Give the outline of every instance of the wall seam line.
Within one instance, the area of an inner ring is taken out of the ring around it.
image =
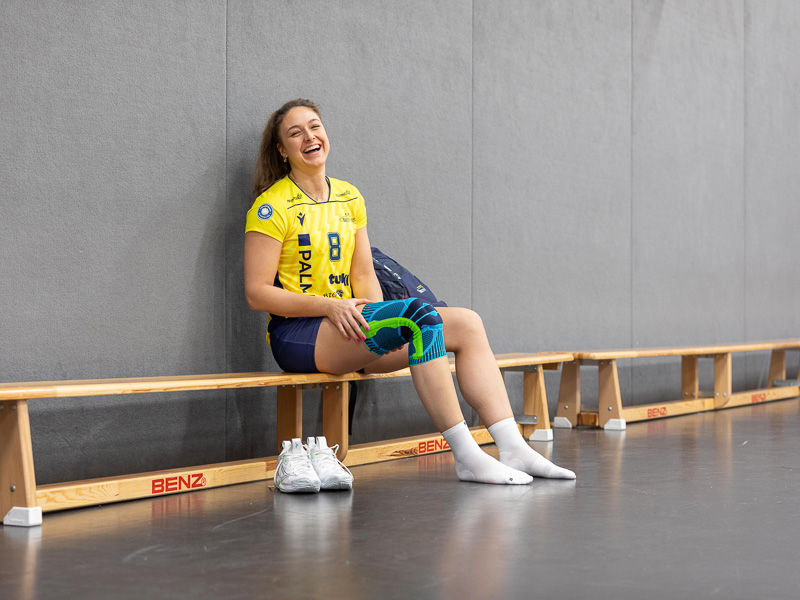
[[[634,0],[630,0],[630,30],[629,39],[630,65],[630,116],[629,179],[630,183],[629,192],[629,218],[630,236],[629,240],[630,248],[629,282],[630,320],[630,348],[634,347],[635,333],[634,305],[635,301],[634,292],[635,263],[634,224],[634,112],[635,108],[634,99],[634,8]],[[635,392],[633,388],[635,384],[632,371],[629,371],[630,382],[628,386],[631,391],[631,398],[635,397]],[[626,399],[622,398],[623,406]]]
[[[747,283],[748,273],[747,267],[748,263],[747,240],[747,151],[747,115],[748,101],[747,94],[748,90],[747,77],[747,1],[743,0],[742,4],[743,12],[743,45],[742,62],[743,80],[743,111],[742,116],[743,120],[742,155],[742,190],[743,212],[743,311],[744,315],[743,332],[745,341],[749,341],[748,332],[748,314],[747,293],[748,287]],[[746,369],[748,365],[744,364]]]
[[[470,192],[471,208],[470,215],[471,222],[470,249],[471,270],[470,293],[470,306],[475,310],[475,255],[474,251],[475,225],[475,159],[474,155],[475,141],[475,71],[474,56],[475,34],[475,0],[472,0],[471,7],[471,43],[470,47],[471,55],[470,59],[471,73],[471,97],[470,105],[471,113],[470,117],[471,123],[471,129],[470,152],[471,156],[470,169],[471,169],[470,178],[471,187]]]
[[[225,140],[224,154],[225,158],[223,179],[226,208],[230,205],[228,173],[229,136],[228,109],[228,48],[229,1],[225,0],[225,27],[224,31],[225,51],[224,79],[225,83],[225,102],[224,106]],[[224,300],[223,321],[225,325],[227,340],[224,349],[225,370],[231,372],[230,351],[230,338],[227,334],[230,330],[230,306],[228,294],[229,266],[228,245],[223,242],[223,262],[225,269],[223,280],[223,296]],[[228,461],[228,435],[229,407],[234,391],[226,390],[223,432],[223,458]]]
[[[634,252],[635,248],[634,243],[634,170],[634,112],[635,108],[634,95],[634,0],[630,1],[630,99],[630,173],[629,171],[630,183],[629,197],[630,205],[630,237],[630,347],[633,347],[635,337],[634,332],[634,277],[635,273],[634,264]]]

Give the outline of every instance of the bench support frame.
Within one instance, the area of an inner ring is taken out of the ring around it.
[[[775,387],[772,381],[786,379],[786,349],[773,349],[771,357],[769,372],[769,388],[735,393],[732,388],[732,352],[724,352],[702,355],[685,355],[681,357],[682,398],[674,401],[624,407],[622,403],[616,358],[600,360],[578,359],[563,365],[557,413],[554,426],[567,428],[582,425],[601,427],[607,430],[624,430],[627,423],[716,410],[792,398],[800,395],[800,386]],[[580,368],[582,366],[598,366],[598,412],[581,411],[580,380]],[[699,358],[714,359],[714,393],[704,393],[699,389]]]
[[[18,400],[7,402],[0,402],[0,514],[3,518],[4,525],[32,526],[42,524],[41,509],[36,502],[36,489],[27,400]]]
[[[339,445],[338,458],[350,466],[446,451],[450,449],[441,434],[435,433],[352,446],[348,445],[349,381],[410,375],[407,369],[390,374],[374,375],[347,374],[341,377],[322,374],[259,373],[85,381],[0,384],[0,513],[5,525],[33,526],[42,524],[42,513],[107,503],[166,495],[273,478],[278,456],[218,463],[120,476],[36,486],[27,399],[190,390],[205,390],[250,387],[277,387],[277,437],[279,441],[302,436],[302,403],[304,390],[322,386],[323,432],[330,446]],[[500,369],[524,372],[524,412],[537,416],[537,425],[523,425],[527,435],[536,435],[539,430],[550,431],[542,368],[557,369],[562,361],[572,361],[572,355],[563,353],[541,353],[537,355],[510,354],[497,356]],[[472,437],[480,444],[493,443],[492,438],[484,427],[471,428]]]

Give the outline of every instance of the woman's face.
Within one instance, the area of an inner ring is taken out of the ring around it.
[[[326,132],[319,116],[315,111],[307,107],[293,107],[285,116],[280,126],[280,135],[281,143],[277,146],[282,155],[288,159],[292,169],[298,169],[302,171],[312,171],[324,166],[326,161],[329,149],[329,144]]]

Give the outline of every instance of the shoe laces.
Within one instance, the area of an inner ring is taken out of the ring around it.
[[[307,453],[295,453],[289,452],[282,456],[287,468],[295,475],[307,475],[310,473],[315,473]]]
[[[337,453],[339,448],[339,444],[336,444],[332,449],[331,447],[321,448],[317,447],[313,449],[313,460],[324,468],[340,468],[347,472],[351,476],[353,475],[348,468],[338,459]],[[311,457],[312,450],[307,445],[304,445]]]

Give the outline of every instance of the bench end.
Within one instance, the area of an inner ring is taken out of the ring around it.
[[[42,511],[41,507],[12,507],[3,519],[3,525],[8,526],[31,527],[42,525]]]
[[[529,440],[536,442],[553,442],[553,429],[537,429],[530,435]]]
[[[571,429],[573,424],[565,417],[561,416],[556,416],[553,421],[552,425],[554,428],[558,428]]]
[[[626,430],[626,419],[609,419],[609,421],[603,426],[604,430],[609,431],[622,431]]]

